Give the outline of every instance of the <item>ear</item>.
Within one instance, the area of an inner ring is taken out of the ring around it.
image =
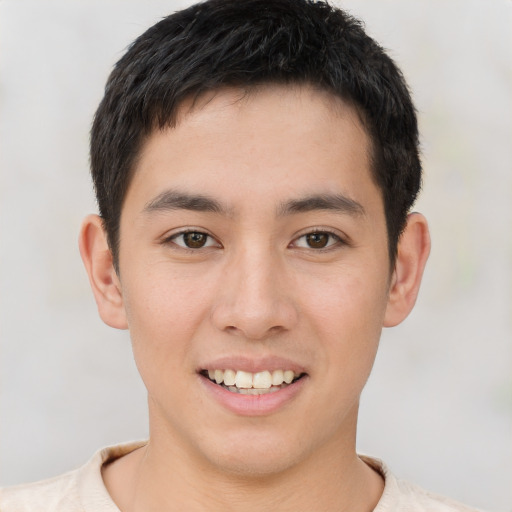
[[[424,216],[418,213],[413,213],[408,216],[406,227],[401,236],[398,245],[398,251],[390,287],[387,307],[384,320],[384,327],[391,327],[400,323],[408,316],[416,301],[424,269],[430,250],[430,238],[427,221]]]
[[[108,243],[102,220],[98,215],[89,215],[84,219],[79,237],[79,247],[82,259],[87,272],[92,290],[97,304],[99,315],[106,324],[114,328],[123,329],[128,328],[119,278],[113,266],[113,258]]]

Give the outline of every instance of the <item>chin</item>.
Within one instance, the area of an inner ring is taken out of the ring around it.
[[[241,478],[263,478],[277,475],[289,469],[298,464],[307,457],[307,452],[303,441],[293,439],[288,432],[286,436],[276,435],[271,432],[260,432],[250,435],[232,435],[224,437],[218,443],[210,444],[208,448],[210,463],[216,467],[217,471]]]

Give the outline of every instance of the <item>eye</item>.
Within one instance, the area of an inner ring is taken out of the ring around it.
[[[313,231],[315,232],[308,233],[296,239],[293,246],[297,247],[311,249],[325,249],[338,244],[343,243],[340,237],[332,233],[324,231]]]
[[[203,232],[197,231],[185,231],[187,232],[176,233],[167,239],[180,247],[191,249],[199,249],[209,247],[220,247],[213,237]]]

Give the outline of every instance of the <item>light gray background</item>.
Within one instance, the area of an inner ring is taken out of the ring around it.
[[[366,21],[368,29],[391,53],[404,70],[418,106],[424,151],[425,187],[417,208],[430,218],[433,249],[417,307],[405,324],[385,332],[373,375],[362,397],[359,450],[383,457],[395,472],[430,489],[491,510],[512,510],[512,98],[512,2],[508,0],[350,0],[341,4]],[[99,446],[147,436],[145,394],[133,364],[128,335],[105,327],[98,318],[75,242],[82,216],[95,209],[88,173],[88,129],[110,68],[133,38],[158,19],[189,2],[167,1],[48,1],[4,0],[0,2],[0,231],[1,435],[0,454],[1,484],[11,484],[50,476],[82,464]]]

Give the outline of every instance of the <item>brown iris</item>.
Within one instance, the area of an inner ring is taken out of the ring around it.
[[[315,232],[317,233],[311,233],[306,236],[307,243],[309,247],[318,249],[326,247],[329,241],[329,233]]]
[[[208,235],[198,232],[189,232],[183,234],[183,239],[186,246],[190,248],[202,248],[206,243]]]

